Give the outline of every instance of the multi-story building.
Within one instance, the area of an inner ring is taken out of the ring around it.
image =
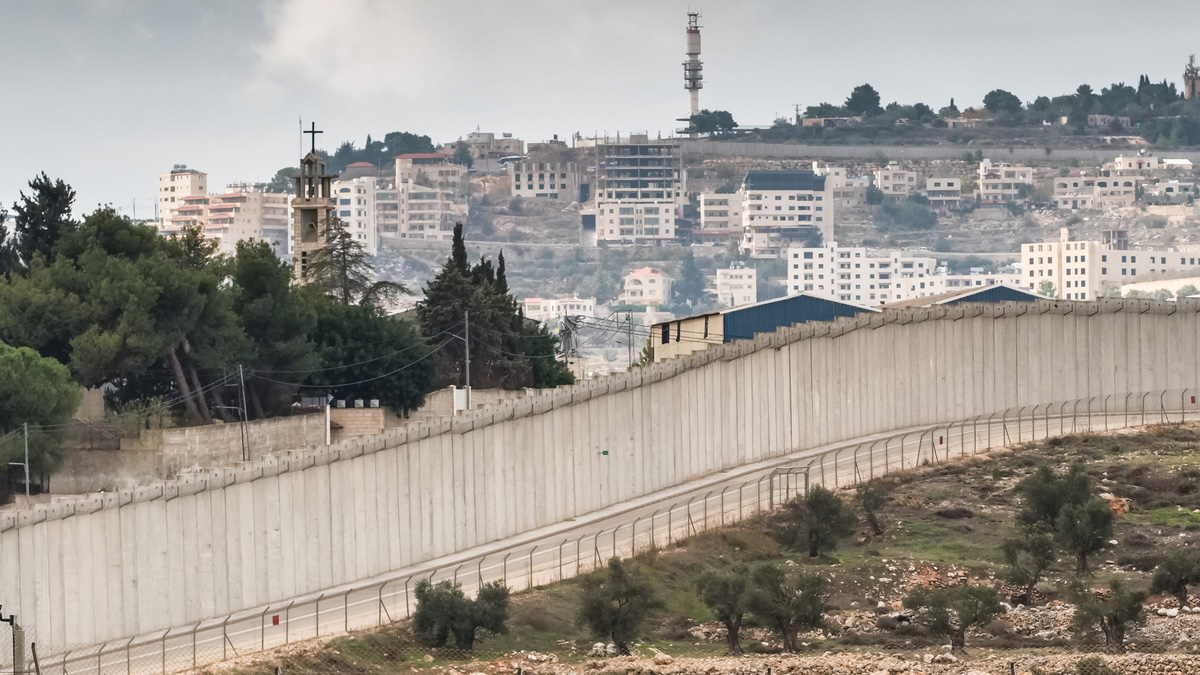
[[[634,134],[624,138],[607,138],[596,144],[595,206],[597,210],[596,237],[598,243],[650,243],[671,240],[676,237],[676,221],[686,200],[684,171],[682,167],[680,146],[677,140],[650,140],[647,134]]]
[[[553,298],[526,298],[522,300],[523,311],[526,319],[542,322],[554,320],[569,316],[578,316],[595,317],[596,298],[582,298],[561,296]]]
[[[343,222],[346,229],[363,248],[364,252],[372,256],[377,254],[381,232],[381,226],[385,213],[398,218],[398,193],[390,183],[373,176],[362,176],[346,180],[335,181],[332,188],[336,207],[335,216]],[[384,209],[385,205],[389,205],[391,209]]]
[[[161,220],[158,230],[163,237],[178,234],[185,226],[201,226],[206,237],[218,241],[218,252],[230,255],[235,254],[237,241],[248,240],[268,241],[282,259],[290,256],[290,195],[266,192],[266,184],[230,184],[222,194],[194,194],[182,196],[177,195],[169,216]]]
[[[623,291],[618,301],[620,305],[660,305],[669,302],[672,296],[673,279],[658,269],[648,267],[632,270],[623,277]]]
[[[207,188],[208,178],[206,173],[192,169],[188,169],[186,165],[176,164],[170,172],[158,174],[157,209],[156,216],[160,229],[166,227],[175,213],[176,208],[181,205],[186,197],[207,196]]]
[[[752,268],[747,268],[743,263],[732,263],[729,269],[717,269],[716,280],[717,302],[726,307],[743,305],[757,302],[757,271]]]
[[[1011,202],[1024,202],[1024,195],[1033,184],[1034,172],[1031,167],[998,163],[994,163],[989,159],[983,159],[978,168],[978,179],[981,205],[1002,207]]]
[[[884,197],[895,200],[904,199],[920,190],[922,183],[921,175],[916,172],[902,169],[899,162],[891,161],[886,168],[882,168],[874,172],[876,187],[883,193]]]
[[[825,240],[833,241],[834,207],[826,187],[826,178],[809,171],[766,171],[752,170],[747,173],[741,188],[743,232],[740,249],[756,258],[778,258],[784,255],[787,248],[811,240],[818,230]]]
[[[1148,280],[1165,276],[1193,273],[1200,269],[1200,250],[1157,248],[1130,248],[1125,231],[1108,231],[1101,241],[1077,241],[1070,238],[1069,230],[1063,228],[1058,239],[1021,245],[1021,256],[1023,280],[1021,286],[1040,293],[1046,291],[1059,298],[1077,300],[1094,300],[1108,288],[1121,286],[1137,280]]]
[[[869,306],[875,306],[909,299],[925,297],[967,288],[1003,284],[1015,286],[1021,282],[1020,273],[1015,271],[987,274],[977,271],[967,274],[948,274],[933,257],[910,257],[899,251],[877,251],[861,247],[842,247],[835,244],[816,247],[794,247],[787,250],[788,295],[805,294]]]
[[[737,193],[702,193],[699,198],[700,206],[700,227],[696,234],[701,241],[717,243],[740,240],[742,233],[742,195]]]
[[[1161,161],[1159,157],[1152,155],[1146,155],[1139,154],[1130,156],[1119,156],[1110,164],[1106,162],[1104,169],[1115,171],[1120,175],[1125,175],[1128,173],[1140,173],[1158,170],[1161,166]]]
[[[509,163],[508,168],[512,196],[520,196],[526,198],[545,198],[562,200],[568,202],[581,201],[580,187],[581,181],[578,166],[573,162],[548,162],[521,161]]]
[[[958,209],[961,205],[962,200],[961,187],[961,179],[956,177],[935,177],[925,179],[924,193],[929,200],[931,208],[942,210]]]
[[[400,238],[452,240],[454,224],[465,220],[468,214],[466,167],[450,163],[445,155],[438,153],[413,153],[396,156],[395,161],[395,182],[397,209],[397,233]]]
[[[1137,188],[1141,178],[1135,175],[1117,176],[1093,176],[1079,175],[1073,176],[1058,177],[1054,179],[1054,202],[1057,207],[1072,210],[1129,206],[1135,202]]]
[[[864,175],[855,177],[849,175],[844,167],[829,165],[822,161],[818,160],[812,162],[812,169],[815,174],[826,178],[826,188],[830,195],[830,199],[835,207],[848,208],[865,205],[867,190],[871,185],[871,178]]]
[[[496,158],[518,155],[523,155],[525,151],[525,144],[522,140],[514,138],[512,133],[504,132],[498,137],[494,132],[470,132],[465,139],[444,145],[439,149],[445,154],[453,155],[457,148],[458,143],[464,143],[473,159]]]

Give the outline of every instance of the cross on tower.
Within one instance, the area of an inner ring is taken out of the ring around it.
[[[311,152],[315,154],[315,141],[316,135],[324,132],[315,129],[315,122],[313,122],[310,130],[304,130],[302,133],[311,135],[312,147]]]

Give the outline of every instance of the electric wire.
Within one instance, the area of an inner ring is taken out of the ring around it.
[[[248,377],[277,384],[307,389],[332,389],[356,386],[379,380],[396,374],[414,366],[438,353],[444,346],[450,343],[450,339],[447,339],[422,356],[395,370],[376,376],[353,382],[333,383],[314,385],[310,385],[299,382],[287,382],[273,379],[251,372]]]

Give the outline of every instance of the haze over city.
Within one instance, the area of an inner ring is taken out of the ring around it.
[[[0,24],[8,27],[0,54],[12,70],[3,119],[8,159],[0,165],[0,203],[10,206],[27,178],[42,170],[76,185],[81,209],[109,202],[126,213],[136,197],[140,218],[153,216],[153,173],[176,162],[207,168],[219,183],[268,180],[277,167],[294,164],[299,147],[297,119],[316,120],[325,131],[323,146],[398,129],[429,135],[438,143],[453,141],[479,126],[529,139],[632,130],[670,133],[688,110],[679,79],[682,16],[689,7],[703,11],[706,107],[731,111],[742,125],[761,125],[793,113],[792,104],[840,103],[854,86],[869,81],[887,102],[976,105],[991,88],[1006,88],[1024,99],[1070,91],[1084,81],[1098,88],[1147,73],[1154,79],[1176,78],[1184,55],[1199,49],[1200,4],[1186,0],[1155,3],[1151,28],[1117,18],[1136,10],[1117,0],[1014,1],[998,5],[956,1],[817,3],[776,0],[694,3],[679,1],[529,2],[320,0],[217,0],[197,3],[136,0],[67,3],[6,1],[0,4]],[[71,152],[50,147],[51,139]]]

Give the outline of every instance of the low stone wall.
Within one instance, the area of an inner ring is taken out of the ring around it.
[[[51,477],[51,492],[58,494],[74,494],[125,489],[159,480],[172,478],[189,469],[231,466],[243,460],[243,426],[237,423],[219,424],[180,428],[142,430],[139,438],[120,438],[120,450],[76,450],[69,455],[61,470]],[[260,460],[268,456],[280,456],[290,451],[314,449],[326,445],[326,415],[320,412],[248,422],[245,426],[246,453],[251,461]]]

